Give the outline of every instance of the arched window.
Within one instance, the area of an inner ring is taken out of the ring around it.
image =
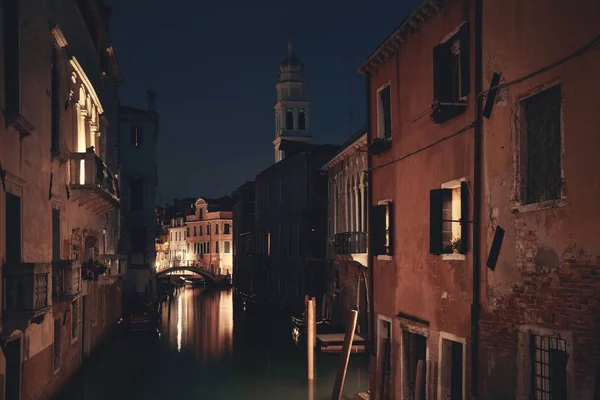
[[[288,130],[292,130],[294,129],[293,124],[293,115],[292,111],[287,111],[286,116],[286,129]]]
[[[306,128],[306,119],[305,114],[304,112],[300,112],[298,116],[298,124],[299,130],[305,130]]]

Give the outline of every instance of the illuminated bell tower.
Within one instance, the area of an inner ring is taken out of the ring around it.
[[[300,59],[294,54],[293,44],[290,40],[288,43],[288,53],[279,66],[279,80],[277,84],[277,102],[275,106],[275,138],[273,142],[275,151],[275,163],[281,161],[284,157],[284,152],[279,149],[282,139],[305,142],[309,142],[313,139],[310,133],[310,102],[306,100],[307,85],[304,80],[304,65]]]

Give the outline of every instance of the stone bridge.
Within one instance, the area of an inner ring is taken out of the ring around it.
[[[200,275],[206,280],[212,283],[218,282],[222,277],[218,276],[210,271],[201,267],[195,266],[176,266],[172,267],[166,268],[157,272],[157,277],[158,277],[174,272],[189,271]]]

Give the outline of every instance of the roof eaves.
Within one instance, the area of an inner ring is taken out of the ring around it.
[[[448,0],[423,0],[421,4],[407,16],[404,20],[380,45],[365,61],[358,70],[359,73],[365,75],[370,73],[385,61],[403,44],[406,38],[416,32],[418,28],[422,24],[443,6],[443,3]]]

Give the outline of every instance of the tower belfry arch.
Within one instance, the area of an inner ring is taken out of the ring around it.
[[[305,71],[303,63],[296,54],[293,41],[289,40],[287,56],[282,61],[279,66],[279,79],[276,86],[277,90],[277,102],[274,107],[275,113],[275,138],[273,142],[275,153],[275,162],[281,161],[284,157],[283,151],[279,149],[282,140],[291,140],[305,142],[309,142],[313,140],[310,132],[310,101],[307,100],[307,86],[304,73]]]

